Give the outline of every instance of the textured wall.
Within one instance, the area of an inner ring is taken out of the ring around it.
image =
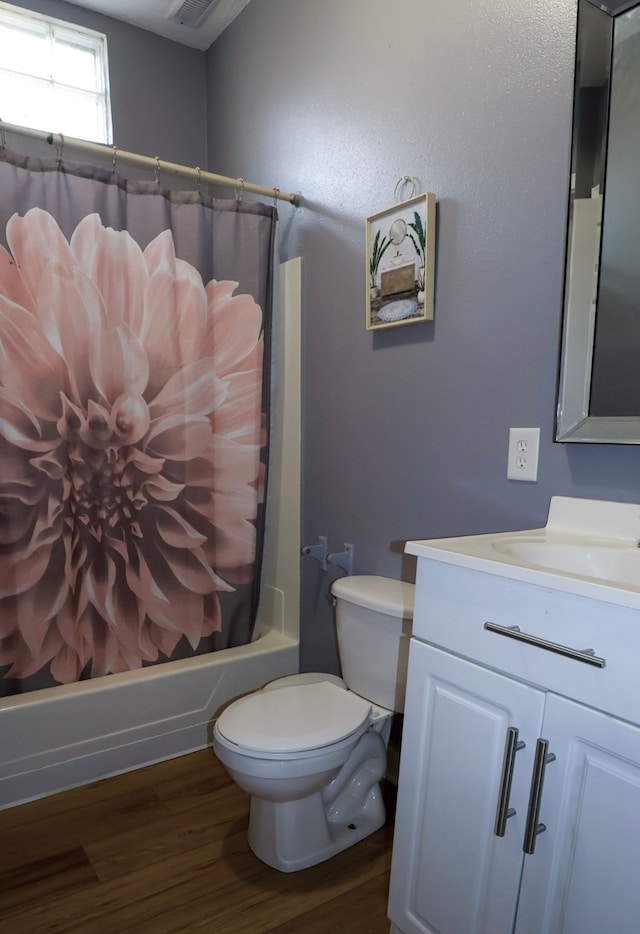
[[[304,207],[280,209],[283,253],[304,255],[304,540],[326,533],[336,549],[346,540],[356,544],[356,571],[398,575],[412,570],[400,553],[404,539],[543,525],[551,494],[640,500],[640,450],[635,447],[554,444],[553,440],[570,140],[575,0],[459,1],[447,4],[410,0],[262,0],[250,4],[208,52],[210,106],[209,157],[216,170],[304,193]],[[390,206],[397,178],[413,174],[440,199],[435,322],[370,333],[364,330],[364,216]],[[306,668],[334,666],[331,614],[325,599],[327,579],[308,558],[303,561],[303,664]],[[508,426],[541,426],[539,482],[530,484],[506,480]]]
[[[204,53],[177,44],[126,24],[57,0],[11,0],[16,5],[107,34],[113,119],[114,142],[122,149],[189,165],[206,165],[206,93]]]

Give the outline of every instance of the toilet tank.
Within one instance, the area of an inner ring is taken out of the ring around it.
[[[343,678],[349,689],[378,705],[397,712],[403,712],[409,647],[412,623],[415,586],[409,583],[383,577],[362,575],[342,578],[332,584],[332,593],[336,602],[336,623],[338,643]]]

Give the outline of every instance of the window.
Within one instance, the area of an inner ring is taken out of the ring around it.
[[[102,34],[0,2],[0,117],[7,122],[104,143],[112,143],[106,37]]]

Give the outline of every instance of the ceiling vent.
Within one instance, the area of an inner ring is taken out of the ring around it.
[[[168,19],[177,23],[180,25],[192,28],[198,28],[208,14],[218,2],[218,0],[181,0],[174,8],[173,12],[169,14]]]

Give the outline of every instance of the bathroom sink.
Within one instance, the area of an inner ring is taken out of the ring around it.
[[[521,539],[495,540],[493,546],[498,553],[509,556],[525,564],[561,573],[566,573],[592,579],[615,582],[628,586],[640,586],[640,548],[634,545],[612,541],[599,543],[595,540],[580,542],[570,541]]]
[[[546,526],[542,528],[510,532],[502,532],[409,542],[405,550],[411,554],[552,588],[640,609],[640,505],[564,497],[552,497]]]

